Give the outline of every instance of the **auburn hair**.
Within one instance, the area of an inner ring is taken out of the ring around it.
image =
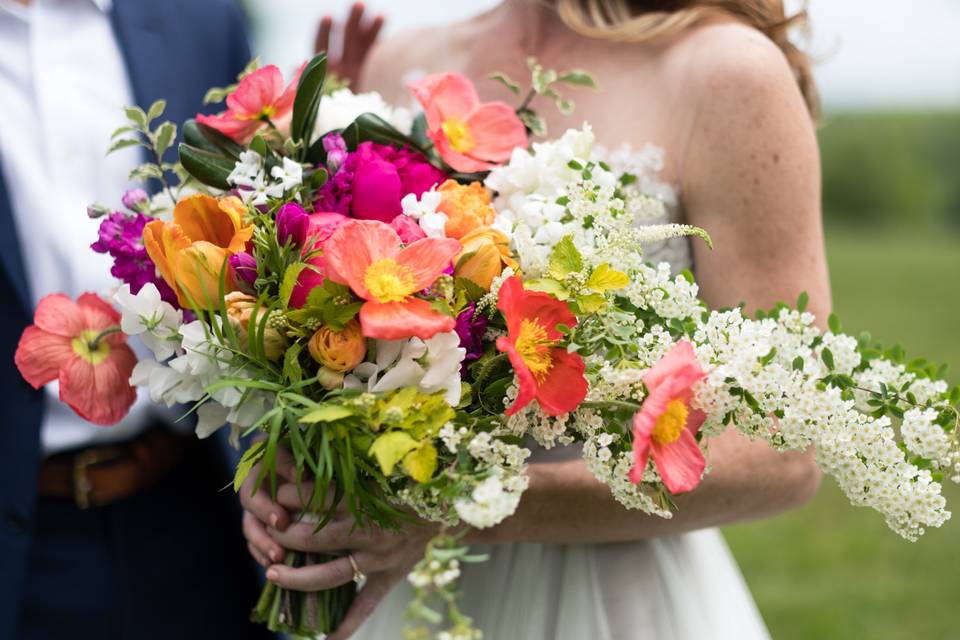
[[[731,16],[763,33],[780,48],[789,63],[812,116],[816,118],[819,113],[819,100],[808,55],[791,41],[791,31],[807,28],[807,14],[804,9],[792,15],[787,14],[782,0],[557,0],[557,10],[560,18],[568,28],[586,37],[624,42],[645,42],[672,35],[717,16]]]

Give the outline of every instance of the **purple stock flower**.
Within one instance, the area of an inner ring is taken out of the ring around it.
[[[252,290],[258,274],[256,259],[251,254],[244,252],[231,255],[228,259],[228,263],[233,270],[235,275],[240,282],[247,285]]]
[[[301,205],[295,202],[291,202],[281,206],[276,216],[276,229],[278,242],[282,245],[286,244],[288,240],[292,241],[293,245],[298,247],[303,246],[307,239],[310,221],[309,215]]]
[[[348,153],[344,138],[339,134],[333,133],[324,137],[322,141],[323,148],[327,153],[327,168],[332,173],[336,172],[340,168],[347,157]]]
[[[131,215],[120,212],[112,212],[100,224],[98,241],[92,244],[91,248],[96,252],[110,255],[114,261],[111,274],[130,286],[131,292],[137,294],[146,283],[154,283],[161,294],[162,299],[170,303],[175,307],[179,307],[176,294],[158,274],[156,267],[149,257],[143,243],[143,230],[150,218],[140,213]]]
[[[142,189],[138,188],[134,188],[126,191],[122,197],[121,201],[124,207],[135,212],[141,212],[149,200],[149,195]]]
[[[460,339],[460,346],[466,349],[465,361],[472,361],[480,358],[483,353],[482,341],[487,325],[487,318],[481,314],[476,314],[475,304],[472,303],[457,316],[455,330]]]

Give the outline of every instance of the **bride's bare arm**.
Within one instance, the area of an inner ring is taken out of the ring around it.
[[[684,42],[688,80],[685,87],[695,108],[681,170],[681,194],[687,222],[708,229],[717,247],[712,252],[703,243],[695,243],[695,265],[703,299],[714,309],[746,302],[749,309],[769,308],[779,301],[794,301],[803,290],[810,294],[810,309],[823,321],[829,313],[830,297],[821,225],[819,160],[813,124],[782,53],[771,43],[747,27],[726,25],[704,28]],[[762,443],[750,442],[733,431],[713,440],[708,460],[711,470],[697,490],[678,499],[679,511],[670,521],[625,510],[611,497],[609,489],[591,476],[581,459],[559,464],[538,464],[531,467],[531,484],[516,515],[497,528],[476,535],[489,541],[521,540],[564,543],[624,541],[673,534],[694,529],[769,516],[799,506],[812,497],[820,483],[812,452],[778,454]]]

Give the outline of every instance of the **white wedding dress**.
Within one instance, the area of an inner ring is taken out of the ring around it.
[[[485,563],[461,565],[461,610],[472,618],[488,640],[768,640],[769,634],[734,560],[718,529],[710,529],[631,543],[580,545],[518,543],[473,548],[490,556]],[[405,581],[394,588],[354,637],[359,640],[388,640],[402,637],[403,614],[412,597],[411,587]],[[612,165],[630,164],[633,174],[641,177],[643,191],[663,198],[670,218],[679,217],[675,190],[655,179],[662,165],[662,153],[652,146],[638,152],[618,151],[608,157]],[[669,262],[676,272],[693,267],[688,239],[678,238],[644,247],[645,256],[651,263]],[[579,454],[578,445],[547,450],[534,448],[531,462],[563,461]]]

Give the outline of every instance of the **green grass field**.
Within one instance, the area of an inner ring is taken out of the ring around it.
[[[724,531],[775,640],[850,639],[888,640],[960,638],[960,489],[948,486],[947,497],[957,514],[954,520],[915,543],[906,542],[887,529],[878,513],[850,507],[831,479],[825,479],[819,495],[803,509],[763,522],[729,527]],[[847,332],[867,330],[884,343],[900,342],[911,355],[952,364],[951,381],[960,381],[960,234],[924,235],[901,230],[881,231],[863,235],[842,229],[830,229],[827,236],[835,306]]]

